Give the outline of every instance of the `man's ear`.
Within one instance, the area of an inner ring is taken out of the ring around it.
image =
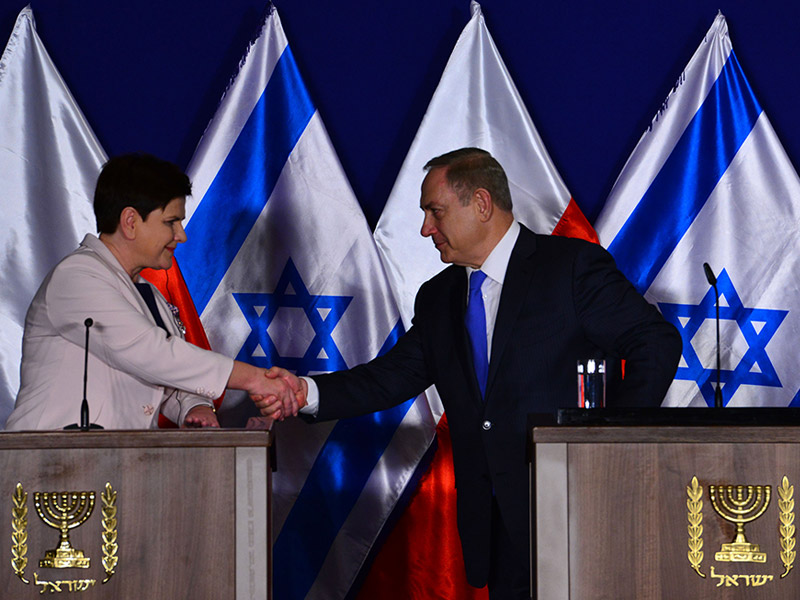
[[[475,204],[479,219],[483,222],[487,222],[491,218],[494,208],[490,192],[484,188],[477,188],[473,194],[473,200]]]
[[[131,240],[135,239],[138,226],[142,220],[138,212],[132,207],[128,206],[123,209],[120,215],[119,231],[125,239]]]

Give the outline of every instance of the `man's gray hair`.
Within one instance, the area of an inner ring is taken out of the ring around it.
[[[463,148],[443,154],[428,161],[423,169],[427,172],[439,168],[446,168],[445,178],[450,186],[464,205],[468,204],[474,191],[480,188],[486,189],[490,194],[494,204],[498,209],[508,212],[512,212],[512,202],[507,177],[501,165],[489,152],[478,148]]]

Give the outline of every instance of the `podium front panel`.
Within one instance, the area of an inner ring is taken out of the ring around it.
[[[544,428],[534,431],[534,495],[532,522],[536,597],[540,600],[658,599],[663,598],[796,600],[800,586],[800,570],[796,570],[796,545],[794,484],[800,482],[800,433],[790,428]]]
[[[1,588],[16,600],[69,592],[71,598],[127,598],[213,600],[258,600],[270,597],[271,559],[269,433],[264,431],[178,431],[59,433],[0,433],[0,496],[5,507],[0,534]]]

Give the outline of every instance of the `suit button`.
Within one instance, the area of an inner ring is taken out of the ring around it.
[[[483,422],[482,427],[483,429],[487,431],[491,429],[492,428],[492,424],[491,421],[487,420]]]

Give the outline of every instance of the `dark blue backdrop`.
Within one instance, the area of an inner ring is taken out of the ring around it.
[[[568,188],[591,221],[597,215],[616,177],[638,139],[711,24],[719,8],[726,15],[735,50],[756,93],[796,166],[800,157],[800,118],[797,113],[800,3],[763,0],[584,1],[484,0],[482,6],[488,26]],[[31,0],[39,34],[109,155],[141,149],[186,166],[220,97],[260,19],[265,3],[260,0]],[[385,1],[275,0],[301,71],[371,226],[375,224],[458,35],[469,19],[469,0]],[[0,43],[5,43],[24,0],[0,0]]]

